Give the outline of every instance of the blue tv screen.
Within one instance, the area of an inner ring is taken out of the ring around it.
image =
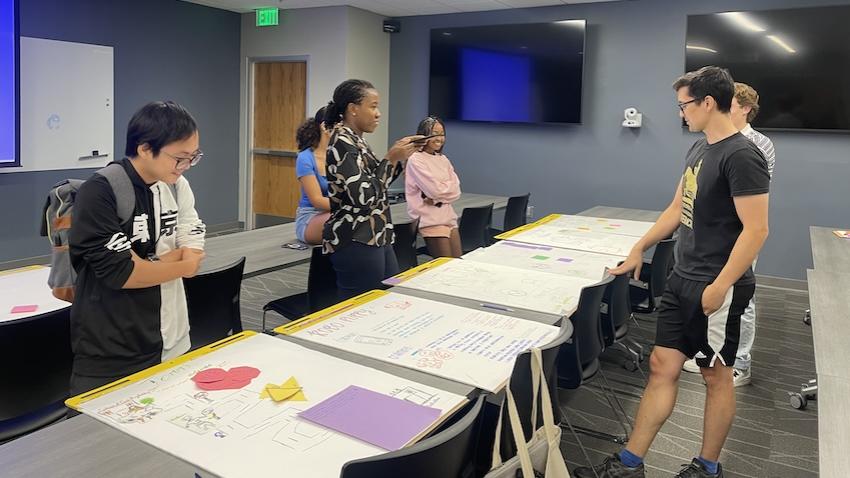
[[[566,20],[557,22],[432,29],[431,34],[429,112],[446,120],[517,123],[580,123],[585,30],[585,20]]]
[[[18,43],[17,0],[0,0],[0,166],[15,166],[19,164],[18,151],[19,126],[18,71]]]

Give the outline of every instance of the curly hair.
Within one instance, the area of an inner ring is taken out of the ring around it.
[[[314,117],[309,118],[302,123],[299,127],[296,134],[296,138],[298,150],[302,151],[310,148],[314,148],[318,145],[321,138],[322,131],[320,125],[324,121],[325,113],[325,107],[321,107],[316,113]]]

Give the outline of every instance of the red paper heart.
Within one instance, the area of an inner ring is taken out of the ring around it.
[[[209,368],[196,373],[192,380],[197,383],[204,382],[214,382],[223,380],[227,377],[227,373],[224,369],[218,368]]]
[[[192,379],[200,389],[207,390],[216,390],[239,389],[249,384],[252,380],[260,375],[260,371],[254,367],[240,366],[226,370],[219,368],[212,368],[203,370],[195,374]]]
[[[195,384],[202,389],[212,391],[217,390],[240,389],[249,384],[251,380],[240,380],[226,379],[221,381],[211,382],[200,382]]]

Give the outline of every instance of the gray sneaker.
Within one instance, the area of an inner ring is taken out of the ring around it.
[[[673,478],[722,478],[723,474],[722,465],[718,464],[718,470],[716,474],[710,474],[705,468],[704,464],[697,459],[695,457],[689,465],[683,465],[683,469]]]
[[[600,464],[593,467],[582,467],[576,468],[573,472],[573,476],[577,478],[645,478],[645,472],[643,464],[633,468],[627,466],[620,461],[619,454],[616,453],[607,458]]]

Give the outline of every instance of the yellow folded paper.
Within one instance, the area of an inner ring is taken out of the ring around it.
[[[270,398],[276,402],[285,401],[307,401],[307,399],[303,392],[303,388],[298,383],[295,377],[293,376],[283,383],[279,385],[273,384],[267,384],[260,395],[260,399]]]

